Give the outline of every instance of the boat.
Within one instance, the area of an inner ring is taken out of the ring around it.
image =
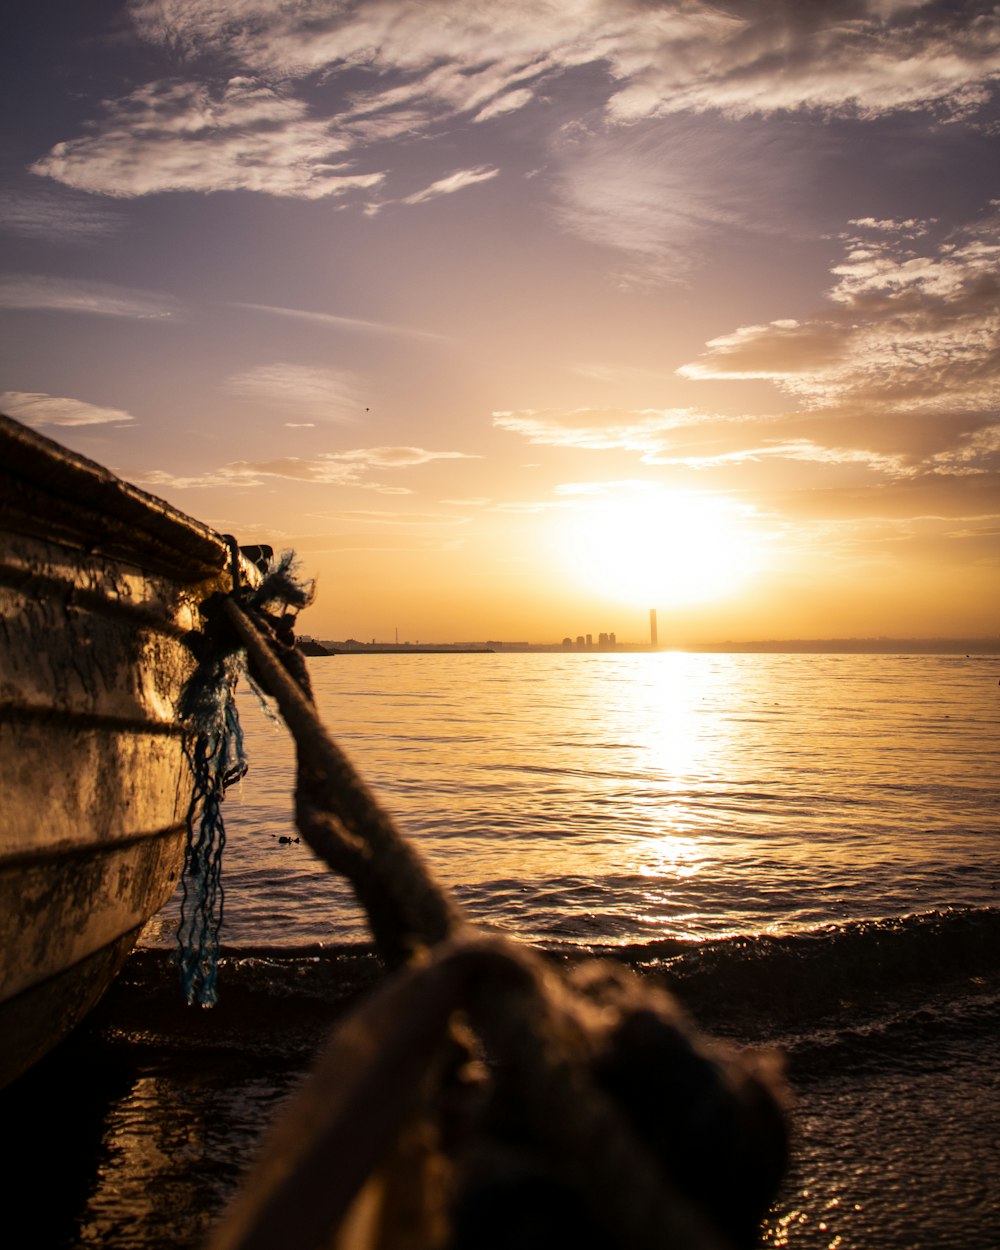
[[[209,596],[231,588],[232,549],[222,536],[99,466],[8,417],[0,416],[0,769],[4,795],[0,827],[0,1088],[14,1079],[62,1039],[97,1002],[127,957],[145,923],[174,892],[182,868],[192,781],[184,744],[191,730],[178,710],[182,692],[196,665],[191,643],[204,630],[200,607]]]

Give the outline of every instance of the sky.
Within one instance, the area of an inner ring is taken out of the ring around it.
[[[661,644],[788,638],[997,636],[1000,626],[1000,8],[989,2],[915,3],[910,0],[564,0],[284,0],[7,0],[0,155],[0,408],[225,533],[295,551],[318,593],[300,628],[321,638],[393,641],[524,640],[547,642],[607,631],[641,643],[655,606]]]

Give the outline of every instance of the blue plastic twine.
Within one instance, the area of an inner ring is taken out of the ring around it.
[[[222,877],[222,855],[225,844],[225,830],[221,805],[227,788],[246,773],[247,767],[234,692],[244,663],[242,654],[215,655],[199,667],[186,692],[186,705],[197,732],[185,745],[193,776],[193,788],[187,816],[187,835],[182,882],[182,896],[176,958],[182,990],[187,1003],[211,1006],[216,1000],[216,982],[224,904]]]
[[[246,654],[217,626],[217,616],[209,616],[204,636],[192,641],[203,656],[187,686],[182,703],[182,715],[194,728],[184,747],[193,773],[192,795],[187,815],[187,836],[182,882],[182,897],[175,958],[185,1000],[191,1005],[213,1006],[217,998],[216,985],[224,904],[222,861],[226,838],[221,805],[227,788],[248,771],[234,692],[240,677],[246,670]],[[234,592],[250,610],[266,611],[268,605],[281,604],[292,616],[311,600],[312,586],[297,579],[294,552],[284,552],[269,565],[259,586],[254,589],[240,585],[239,550],[234,539],[225,536],[230,548]]]

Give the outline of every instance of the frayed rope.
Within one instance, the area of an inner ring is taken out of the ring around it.
[[[213,1006],[217,998],[216,986],[224,908],[222,861],[226,838],[221,804],[227,789],[248,771],[235,696],[238,681],[247,671],[246,655],[218,612],[207,605],[205,631],[190,641],[200,661],[186,687],[180,708],[183,719],[194,726],[185,748],[194,779],[187,819],[187,835],[182,881],[182,896],[175,957],[184,998],[189,1005]],[[294,552],[285,552],[270,564],[259,587],[252,589],[238,585],[238,550],[232,540],[234,593],[246,611],[272,624],[272,629],[290,649],[294,648],[293,622],[298,611],[312,600],[312,586],[299,580]],[[282,611],[280,617],[273,614],[276,606]]]

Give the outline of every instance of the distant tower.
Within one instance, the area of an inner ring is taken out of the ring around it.
[[[658,644],[657,625],[657,612],[655,608],[651,608],[649,613],[650,619],[650,643],[651,647],[656,648]]]

